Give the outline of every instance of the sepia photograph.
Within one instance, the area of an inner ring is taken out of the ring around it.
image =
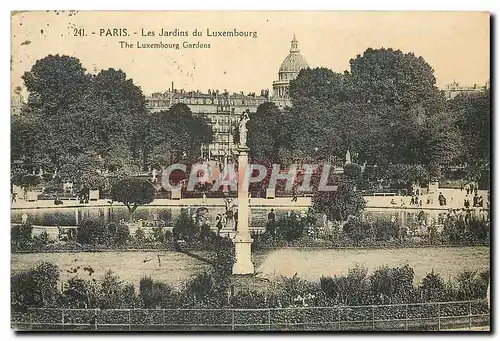
[[[358,332],[489,332],[491,328],[491,178],[490,12],[471,11],[113,11],[39,10],[11,12],[10,112],[10,326],[13,331],[130,332],[212,331],[287,332],[295,331]]]

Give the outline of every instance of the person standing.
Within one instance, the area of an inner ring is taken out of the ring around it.
[[[275,221],[275,215],[273,207],[268,215],[268,221],[276,222]]]
[[[238,228],[238,211],[236,208],[233,215],[235,230],[236,232]]]
[[[439,202],[440,206],[445,206],[446,204],[446,200],[443,194],[442,193],[441,191],[438,197]]]
[[[294,187],[292,191],[292,202],[297,202],[298,197],[297,194],[297,189]]]
[[[268,215],[268,221],[267,226],[266,226],[273,239],[275,238],[275,216],[274,209],[271,209],[270,213]]]
[[[221,213],[218,213],[216,217],[216,223],[217,233],[220,237],[220,231],[222,230],[223,226],[223,218]]]

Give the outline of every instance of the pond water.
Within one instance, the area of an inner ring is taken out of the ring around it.
[[[383,265],[398,266],[408,264],[415,270],[415,282],[418,283],[427,273],[433,271],[440,274],[446,280],[457,275],[458,272],[465,270],[485,270],[490,268],[490,248],[485,246],[477,247],[445,247],[423,248],[387,249],[323,249],[319,250],[305,249],[280,249],[267,254],[258,267],[256,271],[263,277],[271,279],[276,276],[293,276],[296,272],[299,277],[310,280],[317,280],[323,275],[333,276],[347,274],[349,268],[354,268],[357,264],[368,269],[369,273]]]
[[[26,213],[30,222],[34,225],[43,226],[76,226],[81,221],[85,219],[101,219],[106,222],[110,220],[117,221],[128,218],[128,209],[123,206],[116,206],[112,207],[89,207],[67,208],[60,207],[56,208],[22,209],[11,210],[11,223],[21,223],[23,214]],[[153,206],[144,206],[138,207],[134,213],[134,220],[142,219],[143,221],[164,220],[167,226],[172,226],[174,221],[184,208],[179,207]],[[255,227],[264,226],[271,208],[252,207],[250,217],[250,226]],[[224,212],[224,207],[208,207],[208,218],[213,223],[217,214]],[[285,209],[275,208],[277,218],[290,210]],[[192,206],[193,211],[204,206]],[[295,211],[299,213],[300,209]]]
[[[370,272],[383,265],[394,266],[409,264],[415,270],[415,282],[418,283],[425,274],[433,270],[438,273],[446,280],[463,270],[484,270],[489,268],[490,251],[488,247],[451,247],[447,248],[421,248],[365,250],[357,249],[282,249],[254,255],[257,276],[272,279],[279,275],[292,276],[297,273],[299,277],[310,280],[318,280],[323,275],[342,275],[357,264],[368,268]],[[170,251],[152,252],[50,253],[11,254],[11,271],[15,272],[33,267],[43,261],[57,264],[61,270],[61,279],[66,280],[76,275],[88,279],[100,277],[110,268],[123,280],[134,284],[137,290],[141,278],[147,276],[166,282],[176,287],[181,287],[191,276],[210,268],[207,264],[178,252]],[[89,276],[83,267],[91,267],[96,272]]]
[[[65,281],[75,276],[85,279],[99,278],[104,275],[107,270],[111,270],[123,280],[134,284],[137,290],[142,277],[147,276],[170,284],[176,287],[180,287],[193,275],[209,269],[209,265],[179,252],[170,251],[148,252],[136,252],[100,252],[92,253],[88,252],[72,253],[49,253],[11,254],[11,269],[13,273],[33,267],[42,262],[49,262],[57,265],[61,271],[61,280]],[[91,267],[95,272],[91,275],[82,268]],[[157,261],[159,256],[161,264]]]
[[[65,207],[30,209],[19,209],[11,210],[11,223],[21,223],[23,214],[26,213],[29,219],[33,225],[42,226],[77,226],[79,222],[85,219],[101,219],[107,222],[111,220],[116,221],[123,219],[127,220],[128,216],[128,211],[126,207],[122,206],[115,206],[111,207],[81,207],[73,208]],[[383,217],[387,219],[393,218],[406,225],[410,226],[418,223],[419,216],[422,216],[421,212],[424,212],[425,219],[429,219],[434,222],[442,224],[447,215],[447,210],[435,210],[379,208],[374,209],[367,208],[364,213],[365,218],[378,217]],[[134,219],[146,221],[161,220],[165,221],[167,226],[172,226],[174,221],[183,208],[179,207],[157,206],[149,205],[138,207],[134,214]],[[267,220],[267,216],[271,208],[259,206],[250,208],[250,228],[255,229],[263,229]],[[208,207],[208,218],[213,223],[217,214],[224,212],[224,207]],[[277,218],[291,210],[285,207],[277,207],[275,210]],[[191,206],[194,211],[203,206]],[[293,210],[299,214],[302,208],[297,208]],[[318,224],[322,224],[319,218]]]

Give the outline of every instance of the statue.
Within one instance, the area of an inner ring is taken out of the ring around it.
[[[246,124],[250,119],[248,114],[249,112],[247,109],[242,115],[240,119],[239,126],[239,137],[240,143],[239,141],[240,146],[245,147],[247,147],[246,142],[247,144],[247,129]]]
[[[351,154],[349,150],[347,150],[346,155],[346,164],[353,162],[351,160]]]
[[[235,225],[235,216],[234,211],[236,207],[236,206],[233,199],[228,198],[224,198],[225,206],[225,211],[224,215],[225,219],[225,223],[231,222],[232,227],[236,226]]]

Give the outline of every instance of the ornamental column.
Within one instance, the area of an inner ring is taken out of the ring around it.
[[[254,266],[251,259],[251,248],[252,240],[249,229],[249,210],[248,187],[245,183],[245,176],[248,166],[248,154],[249,148],[241,144],[237,150],[238,160],[238,221],[236,234],[233,240],[235,247],[235,262],[233,266],[232,273],[236,275],[254,274]]]

